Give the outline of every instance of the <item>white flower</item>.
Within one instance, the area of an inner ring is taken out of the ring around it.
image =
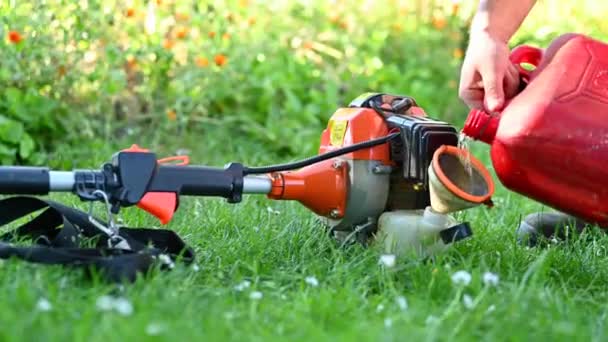
[[[113,301],[112,297],[103,295],[105,296],[103,296],[99,297],[96,302],[96,305],[99,310],[104,311],[108,311],[113,309]]]
[[[376,309],[377,314],[378,313],[384,310],[384,306],[383,304],[379,304]]]
[[[490,305],[492,306],[488,307],[487,312],[489,313],[495,311],[495,305]]]
[[[391,268],[395,266],[396,260],[396,256],[391,254],[387,255],[382,255],[380,258],[379,263],[387,267]]]
[[[164,327],[162,324],[156,323],[151,323],[146,326],[146,334],[152,336],[156,336],[160,334],[164,331]]]
[[[474,307],[474,303],[472,298],[470,295],[466,294],[464,294],[463,299],[463,304],[467,309],[471,309]]]
[[[239,291],[243,291],[245,289],[250,287],[251,283],[250,281],[246,280],[245,280],[239,284],[235,286],[235,290]]]
[[[309,276],[305,278],[305,282],[311,286],[315,287],[319,285],[319,283],[316,277],[312,276]]]
[[[462,270],[454,273],[451,278],[453,283],[454,283],[458,285],[468,285],[471,281],[471,274],[466,271]]]
[[[275,215],[279,215],[280,213],[280,211],[276,210],[272,209],[274,208],[268,207],[267,206],[267,211],[270,213]]]
[[[393,322],[392,319],[388,318],[387,317],[384,321],[384,324],[386,328],[387,328],[391,327]]]
[[[192,269],[195,273],[196,272],[200,271],[200,267],[196,264],[195,263],[192,267]]]
[[[108,296],[102,296],[97,299],[96,304],[97,308],[102,311],[108,311],[113,310],[122,315],[131,315],[133,311],[133,307],[131,303],[127,299],[123,298],[115,298]]]
[[[48,300],[44,298],[40,298],[37,303],[36,306],[38,310],[46,312],[46,311],[50,311],[52,309],[52,305],[51,304]]]
[[[396,299],[397,303],[397,304],[401,310],[406,310],[408,307],[407,301],[405,297],[401,296],[400,296]]]
[[[254,291],[250,293],[250,299],[257,300],[261,299],[263,296],[262,292],[256,291]]]
[[[124,316],[132,315],[133,311],[133,307],[132,305],[127,299],[123,298],[117,298],[114,302],[114,310],[120,314]]]
[[[490,285],[495,286],[497,285],[499,281],[499,277],[498,275],[491,272],[485,272],[483,275],[483,281],[485,285]]]

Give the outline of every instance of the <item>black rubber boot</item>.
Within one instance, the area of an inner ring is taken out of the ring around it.
[[[544,239],[549,240],[553,238],[565,240],[573,232],[580,233],[590,224],[573,216],[558,212],[539,212],[528,215],[520,224],[517,230],[517,234],[518,242],[530,246],[535,246]]]

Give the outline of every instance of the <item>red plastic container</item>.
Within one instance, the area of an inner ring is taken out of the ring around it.
[[[500,114],[490,115],[482,111],[474,110],[469,114],[462,132],[473,139],[483,141],[491,145],[491,159],[498,178],[506,188],[564,212],[608,228],[608,44],[580,34],[567,34],[556,39],[544,50],[526,46],[520,46],[512,51],[511,61],[518,66],[525,62],[536,66],[532,73],[520,68],[520,72],[528,85],[507,104]]]

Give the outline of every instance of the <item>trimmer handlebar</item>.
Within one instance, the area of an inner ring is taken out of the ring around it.
[[[117,213],[121,207],[136,205],[159,218],[163,223],[167,223],[177,209],[179,196],[201,196],[222,197],[233,203],[240,202],[243,193],[268,194],[272,188],[272,180],[266,176],[244,176],[244,166],[235,162],[222,169],[204,166],[195,166],[165,165],[158,163],[155,154],[150,152],[121,151],[113,156],[112,162],[104,164],[101,170],[52,171],[47,167],[0,166],[0,194],[47,195],[52,192],[71,192],[78,195],[82,200],[89,201],[105,200],[103,196],[99,196],[99,191],[103,192],[112,208],[112,212]]]

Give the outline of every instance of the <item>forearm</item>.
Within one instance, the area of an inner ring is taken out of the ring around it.
[[[536,2],[536,0],[480,0],[479,6],[473,20],[470,33],[474,34],[478,32],[487,32],[492,36],[507,43],[520,26]]]

